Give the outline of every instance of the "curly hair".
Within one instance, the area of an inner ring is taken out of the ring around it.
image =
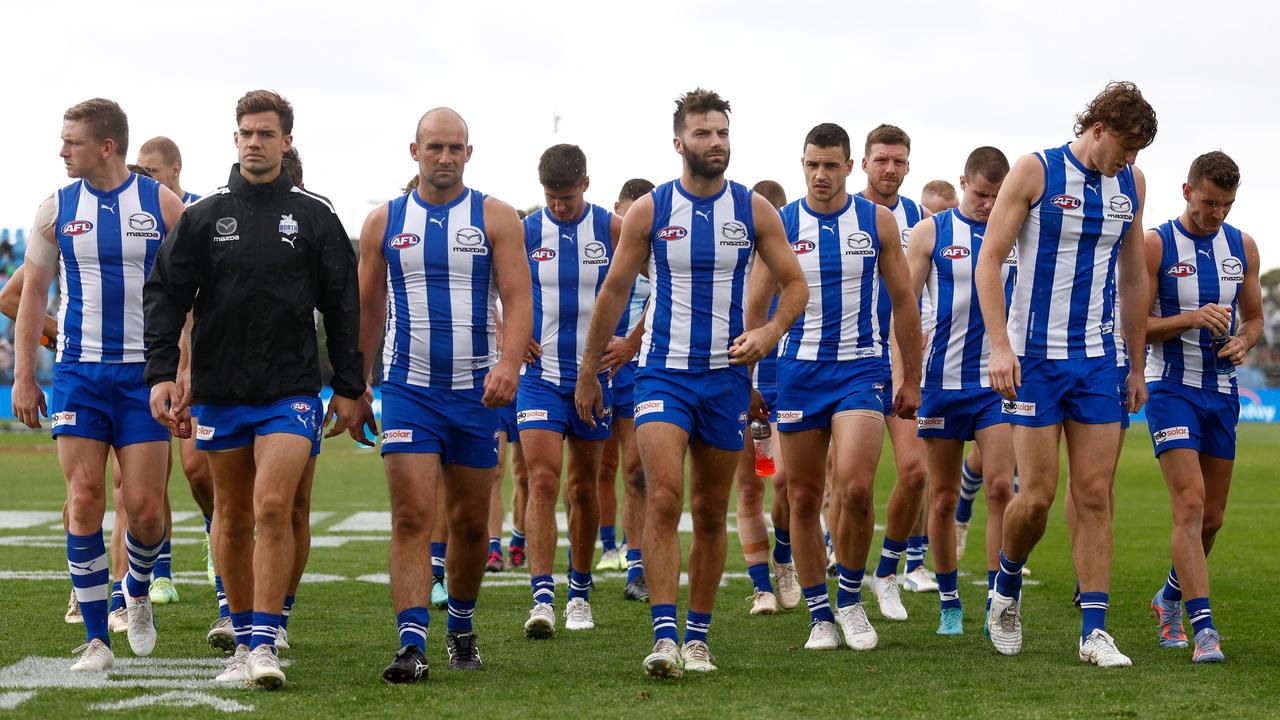
[[[684,94],[676,100],[676,108],[673,118],[673,128],[676,135],[681,135],[685,127],[686,120],[689,115],[713,112],[719,112],[727,116],[731,111],[729,102],[713,91],[698,87],[694,90]]]
[[[1121,135],[1141,148],[1145,148],[1153,142],[1157,132],[1157,118],[1154,110],[1134,83],[1126,81],[1114,81],[1107,85],[1076,118],[1075,135],[1080,137],[1097,123],[1101,123],[1107,130]]]

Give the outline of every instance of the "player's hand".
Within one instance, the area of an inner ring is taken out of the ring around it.
[[[1247,356],[1247,349],[1243,341],[1239,337],[1231,336],[1216,355],[1220,358],[1228,359],[1234,365],[1238,366],[1244,363]]]
[[[919,383],[904,383],[897,387],[895,393],[893,414],[900,418],[908,420],[914,419],[921,403],[921,394]]]
[[[542,346],[538,344],[538,341],[529,337],[529,347],[525,348],[524,355],[524,365],[532,365],[538,358],[542,357]]]
[[[751,391],[751,395],[748,412],[750,419],[764,422],[768,422],[769,409],[763,399],[762,395],[759,390],[753,387]]]
[[[164,381],[152,386],[150,394],[150,407],[153,418],[158,422],[164,425],[172,431],[176,432],[183,413],[187,409],[183,402],[180,390],[175,381]],[[186,416],[189,426],[189,412]]]
[[[1131,371],[1128,377],[1126,391],[1126,408],[1129,413],[1136,413],[1141,409],[1147,400],[1148,393],[1145,380],[1142,373],[1135,373]]]
[[[773,331],[765,327],[761,327],[743,333],[735,339],[729,350],[731,364],[741,365],[755,363],[776,349],[779,338],[774,335]]]
[[[593,375],[579,373],[575,388],[574,399],[577,412],[581,420],[594,428],[596,424],[595,417],[602,416],[604,411],[601,386],[598,378]]]
[[[171,434],[180,439],[188,439],[192,437],[193,429],[190,408],[188,405],[181,413],[177,414],[177,422],[175,427],[171,429]]]
[[[518,378],[517,370],[505,363],[501,362],[489,369],[483,384],[484,390],[482,401],[486,407],[495,409],[509,404],[514,400],[517,388]]]
[[[608,379],[612,379],[620,369],[632,360],[638,352],[640,344],[638,340],[633,343],[629,338],[616,336],[610,339],[606,350],[600,361],[600,367],[608,371]]]
[[[366,394],[362,394],[357,398],[348,398],[335,394],[330,400],[321,426],[327,428],[333,419],[333,427],[325,433],[325,438],[332,438],[345,431],[359,444],[369,447],[374,445],[366,433],[366,429],[376,438],[378,430],[371,406]]]
[[[181,402],[183,408],[189,408],[192,393],[190,368],[178,371],[175,382],[178,389]]]
[[[1210,303],[1193,312],[1195,327],[1209,329],[1211,336],[1221,336],[1229,333],[1232,313],[1231,307]]]
[[[1021,384],[1020,362],[1009,347],[1002,348],[992,348],[988,366],[989,370],[989,377],[991,388],[1008,400],[1017,400],[1016,390]]]
[[[22,382],[16,381],[12,388],[12,407],[14,415],[17,419],[29,428],[36,429],[40,428],[40,416],[48,417],[48,412],[45,395],[33,379]]]

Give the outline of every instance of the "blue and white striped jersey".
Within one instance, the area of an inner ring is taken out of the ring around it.
[[[990,349],[973,279],[986,225],[966,218],[955,208],[933,216],[935,227],[935,239],[927,285],[928,293],[935,301],[929,310],[934,330],[929,340],[923,376],[923,387],[946,390],[989,388],[988,366]],[[1011,251],[1001,269],[1007,307],[1016,277],[1017,259],[1016,249]]]
[[[120,187],[104,192],[91,187],[85,180],[78,180],[57,192],[57,218],[54,226],[59,252],[60,285],[59,332],[56,362],[144,363],[142,288],[166,231],[159,198],[160,184],[152,179],[132,173]]]
[[[779,353],[780,358],[825,361],[851,360],[882,355],[884,351],[877,302],[879,291],[878,260],[881,246],[876,224],[876,203],[852,194],[842,210],[824,216],[811,210],[804,198],[784,206],[781,212],[788,240],[795,252],[809,288],[809,300],[802,315],[784,336]]]
[[[718,194],[704,198],[692,196],[675,179],[653,190],[654,218],[650,233],[651,251],[648,274],[652,283],[651,299],[645,318],[646,327],[640,354],[639,367],[699,370],[739,367],[745,375],[745,366],[729,365],[729,347],[744,330],[745,290],[756,234],[752,210],[752,190],[728,180]]]
[[[904,254],[907,248],[910,231],[923,217],[922,207],[909,198],[899,195],[897,203],[889,209],[896,221],[901,238],[901,244]],[[890,335],[892,326],[890,297],[882,277],[879,281],[877,306],[880,337],[884,352],[888,353]],[[921,303],[922,331],[925,336],[932,330],[923,318],[932,315],[928,306],[930,301],[927,293],[922,296]],[[857,196],[865,199],[860,191]]]
[[[1210,236],[1193,235],[1176,219],[1163,224],[1156,229],[1162,239],[1162,253],[1158,271],[1157,296],[1151,311],[1151,317],[1167,317],[1194,311],[1208,303],[1232,307],[1232,333],[1236,327],[1237,300],[1248,267],[1242,234],[1236,227],[1224,224],[1218,232]],[[1193,387],[1233,394],[1238,391],[1235,367],[1227,360],[1215,357],[1220,347],[1211,342],[1211,330],[1198,328],[1149,346],[1145,377],[1146,381],[1169,380]]]
[[[651,284],[648,278],[637,274],[627,305],[624,309],[619,325],[618,335],[628,335],[633,332],[642,319],[646,304],[651,294]]]
[[[202,196],[186,191],[185,192],[181,199],[185,207],[189,207],[190,206],[202,198]]]
[[[389,287],[385,345],[383,355],[384,381],[455,390],[482,387],[484,376],[497,359],[494,308],[497,292],[493,276],[491,246],[484,225],[484,193],[468,188],[456,199],[443,207],[426,203],[415,190],[390,201],[383,245]]]
[[[1112,356],[1115,352],[1114,333],[1114,276],[1119,247],[1138,210],[1138,197],[1132,167],[1126,167],[1113,178],[1085,168],[1065,145],[1035,154],[1044,167],[1044,192],[1029,211],[1016,241],[1020,264],[1008,322],[1008,332],[1013,351],[1019,356],[1059,359]]]
[[[575,221],[564,223],[558,221],[545,209],[524,219],[525,241],[532,282],[533,319],[533,339],[542,346],[542,355],[531,364],[523,366],[522,373],[561,386],[575,384],[599,290],[603,283],[613,254],[610,229],[612,214],[603,208],[588,203],[582,217]]]

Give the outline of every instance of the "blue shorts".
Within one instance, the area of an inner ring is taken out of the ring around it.
[[[484,469],[497,467],[499,411],[486,407],[482,401],[484,391],[482,387],[459,390],[449,390],[392,382],[383,382],[382,437],[381,453],[409,453],[440,454],[442,463]],[[525,385],[522,377],[520,387]]]
[[[50,412],[53,438],[62,435],[80,437],[107,443],[116,448],[140,442],[168,441],[171,435],[169,429],[152,417],[150,409],[150,390],[143,380],[145,363],[95,363],[61,362],[55,364]]]
[[[756,388],[761,394],[763,400],[768,411],[768,422],[773,423],[777,423],[777,405],[778,389],[776,384],[770,385],[763,385]]]
[[[1127,386],[1130,367],[1127,361],[1125,364],[1116,366],[1117,384],[1117,388],[1118,396],[1122,411],[1121,424],[1122,429],[1127,429],[1130,424],[1130,415],[1127,408]]]
[[[1017,401],[1003,401],[1002,408],[1004,419],[1011,424],[1032,427],[1043,427],[1062,423],[1066,419],[1085,424],[1120,423],[1126,412],[1116,398],[1116,363],[1113,354],[1095,358],[1065,359],[1050,359],[1020,356],[1021,374],[1021,387],[1017,388]]]
[[[524,376],[521,380],[516,399],[518,428],[522,431],[536,429],[553,431],[565,436],[572,436],[582,440],[600,441],[610,437],[611,412],[611,391],[607,382],[601,384],[604,412],[602,416],[595,417],[596,425],[592,427],[578,417],[574,399],[575,386],[559,386],[538,378]]]
[[[635,423],[637,427],[650,422],[663,422],[675,425],[687,432],[690,439],[722,450],[739,451],[743,449],[750,398],[750,381],[740,368],[725,368],[703,371],[693,371],[642,367],[637,372],[635,382]]]
[[[967,441],[974,439],[977,431],[1008,421],[1001,413],[1002,397],[990,388],[962,389],[943,389],[923,388],[921,406],[917,415],[918,436],[922,438],[934,438]]]
[[[498,417],[498,431],[504,435],[508,443],[519,443],[519,436],[516,415],[517,415],[516,402],[514,399],[512,402],[497,409]]]
[[[778,429],[782,432],[796,432],[818,428],[829,428],[834,414],[854,410],[869,410],[884,415],[884,392],[886,387],[887,363],[880,356],[862,359],[842,361],[815,361],[780,358],[778,362]]]
[[[203,404],[192,407],[192,414],[198,421],[195,431],[197,451],[218,451],[236,449],[252,445],[256,436],[284,433],[302,436],[312,441],[311,456],[319,455],[323,428],[324,406],[317,396],[301,395],[282,399],[268,405],[235,405]]]
[[[634,361],[621,367],[612,380],[612,415],[614,419],[620,418],[629,419],[634,418],[634,377],[639,365]]]
[[[1162,380],[1147,383],[1149,395],[1146,406],[1146,415],[1156,457],[1168,449],[1187,448],[1208,455],[1228,460],[1234,460],[1236,448],[1236,429],[1240,408],[1238,395],[1192,387],[1173,381]]]

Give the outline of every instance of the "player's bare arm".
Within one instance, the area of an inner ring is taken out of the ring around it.
[[[906,256],[901,246],[900,233],[892,213],[884,206],[876,206],[876,225],[880,243],[880,251],[877,263],[891,301],[893,330],[892,337],[898,348],[902,378],[895,388],[894,414],[905,419],[913,418],[920,404],[921,360],[922,351],[921,328],[917,295],[912,292],[911,275]]]
[[[386,231],[388,206],[385,202],[372,210],[366,218],[361,229],[359,242],[360,254],[358,271],[360,302],[360,330],[359,347],[364,359],[364,376],[367,384],[372,385],[373,381],[372,375],[378,347],[382,340],[386,317],[387,283],[386,277],[387,267],[386,258],[383,252],[383,239]]]
[[[651,230],[654,209],[652,195],[646,195],[635,201],[623,219],[611,267],[598,294],[575,387],[575,405],[578,413],[584,422],[593,423],[593,409],[597,415],[603,414],[602,393],[597,376],[603,353],[617,326],[637,275],[649,256],[650,248],[649,234]]]
[[[1247,265],[1244,281],[1240,289],[1237,303],[1240,322],[1235,333],[1219,351],[1217,356],[1228,359],[1235,365],[1242,365],[1248,352],[1262,339],[1264,328],[1264,321],[1262,297],[1259,278],[1259,253],[1254,239],[1246,233],[1242,233]]]
[[[990,342],[989,376],[992,389],[1011,400],[1016,398],[1016,388],[1021,385],[1021,373],[1019,363],[1013,352],[1007,332],[1007,317],[1001,269],[1034,202],[1038,200],[1044,189],[1043,167],[1035,155],[1026,155],[1017,160],[1001,187],[988,222],[975,271],[974,280],[987,336]]]
[[[1121,243],[1118,260],[1118,285],[1122,332],[1127,345],[1132,350],[1128,353],[1130,368],[1127,392],[1127,407],[1130,412],[1137,412],[1146,401],[1147,390],[1144,378],[1145,354],[1141,349],[1145,347],[1147,340],[1147,317],[1150,310],[1148,280],[1142,226],[1142,213],[1145,203],[1145,177],[1137,167],[1133,167],[1138,203],[1134,219]]]
[[[25,274],[22,266],[19,266],[0,290],[0,313],[12,320],[16,321],[20,303]],[[44,315],[43,332],[40,341],[41,345],[52,351],[56,349],[57,327],[57,321],[55,317],[47,313]]]
[[[749,329],[737,338],[730,349],[730,363],[752,365],[773,350],[782,336],[794,323],[808,303],[809,291],[802,271],[787,238],[780,216],[762,195],[752,193],[752,210],[756,225],[756,252],[769,276],[761,281],[768,281],[767,288],[780,287],[779,300],[773,318],[753,329]],[[753,291],[758,297],[763,291],[757,288]]]
[[[35,381],[35,356],[42,331],[49,288],[56,268],[57,247],[53,226],[56,220],[57,200],[51,196],[42,203],[36,213],[31,241],[28,246],[24,267],[26,276],[22,286],[15,328],[15,356],[14,383],[12,392],[14,417],[32,429],[40,427],[40,417],[48,415],[45,397]]]
[[[514,348],[529,346],[532,330],[532,301],[530,272],[524,250],[524,231],[518,216],[512,206],[493,198],[486,198],[484,212],[493,259],[493,266],[504,314],[504,342]],[[496,408],[509,404],[515,397],[520,366],[523,360],[522,353],[513,352],[503,356],[485,377],[483,402],[487,407]]]

